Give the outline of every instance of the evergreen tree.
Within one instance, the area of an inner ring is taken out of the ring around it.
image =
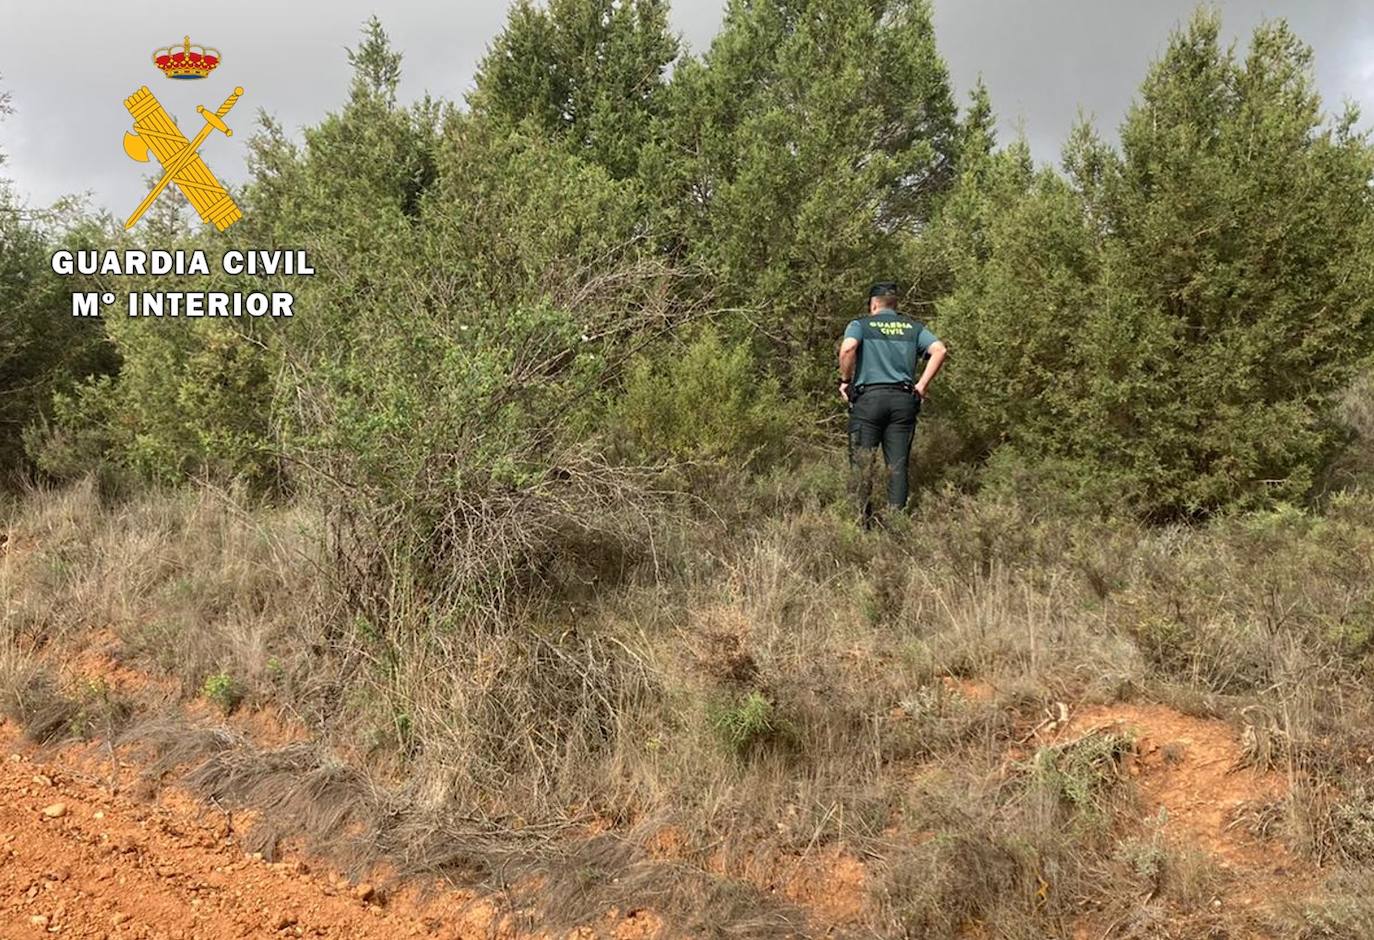
[[[394,107],[401,74],[402,54],[393,48],[380,20],[374,14],[363,26],[364,39],[357,49],[347,51],[347,58],[354,70],[353,83],[353,95],[355,99],[370,96],[378,98],[389,107]]]
[[[117,382],[92,381],[61,402],[58,438],[36,444],[44,465],[55,472],[70,469],[93,447],[148,477],[171,480],[206,471],[268,484],[277,483],[281,402],[291,397],[290,381],[322,359],[343,360],[358,347],[360,322],[379,317],[404,318],[396,305],[395,273],[402,259],[416,257],[414,240],[424,194],[434,182],[438,113],[428,101],[406,109],[396,103],[401,55],[393,50],[378,20],[364,24],[362,43],[348,54],[354,76],[344,108],[305,131],[299,148],[268,118],[250,146],[251,180],[243,196],[244,220],[220,235],[199,226],[177,229],[178,203],[159,202],[167,213],[157,244],[205,250],[214,259],[229,247],[256,249],[272,245],[306,248],[320,276],[294,279],[287,288],[278,278],[218,276],[217,290],[292,290],[296,315],[290,322],[188,320],[175,329],[152,329],[146,321],[109,317],[106,330],[124,363]],[[120,291],[178,289],[173,278],[125,277],[118,284]],[[180,289],[204,290],[203,278],[188,278]],[[103,233],[98,242],[129,241],[125,233]]]
[[[30,213],[19,201],[8,178],[0,177],[0,483],[29,469],[22,438],[50,416],[52,396],[89,375],[106,373],[115,367],[114,356],[104,341],[103,321],[72,318],[69,294],[75,287],[51,272],[50,256],[64,238],[77,242],[79,236],[39,222],[44,213]],[[12,112],[9,93],[0,91],[0,120]],[[6,154],[0,148],[0,167],[6,162]]]
[[[1203,13],[1172,40],[1122,127],[1122,158],[1104,194],[1114,236],[1110,277],[1136,302],[1137,334],[1159,344],[1142,364],[1144,384],[1116,384],[1122,441],[1149,458],[1148,502],[1161,508],[1187,512],[1261,498],[1297,498],[1306,492],[1337,439],[1331,408],[1333,396],[1348,383],[1357,364],[1374,349],[1374,246],[1368,239],[1374,154],[1354,128],[1358,116],[1350,109],[1333,123],[1325,123],[1311,73],[1311,53],[1280,20],[1256,29],[1245,61],[1219,46],[1217,17]]]
[[[737,326],[747,324],[777,373],[798,393],[828,394],[835,336],[861,308],[862,288],[875,277],[895,274],[901,239],[923,226],[953,176],[959,132],[945,66],[936,49],[928,3],[918,0],[732,0],[722,27],[704,58],[680,63],[673,81],[670,141],[645,176],[667,187],[685,243],[683,251],[706,271],[716,300],[751,311]]]
[[[915,236],[904,241],[899,268],[914,298],[922,298],[922,314],[929,314],[934,306],[929,299],[948,296],[956,287],[955,266],[958,262],[960,247],[965,253],[964,258],[983,256],[974,244],[985,239],[989,215],[1001,203],[983,198],[990,195],[988,175],[999,163],[994,159],[996,144],[996,120],[988,90],[980,78],[970,93],[968,107],[957,125],[957,163],[950,193],[929,224],[921,227]],[[1024,191],[1031,178],[1029,151],[1019,140],[1009,151],[1010,163],[1003,161],[1003,184],[1018,180],[1017,191]]]
[[[986,455],[1007,443],[1042,457],[1058,448],[1064,433],[1056,429],[1088,391],[1077,334],[1092,314],[1094,285],[1098,270],[1098,246],[1084,223],[1080,200],[1062,177],[1047,169],[1035,172],[1026,141],[1018,140],[1010,148],[967,163],[931,239],[948,258],[956,287],[939,305],[940,334],[959,357],[947,380],[956,408],[955,424],[968,439],[972,452]]]
[[[961,168],[975,164],[991,155],[996,145],[996,122],[989,92],[980,75],[970,94],[969,105],[959,124],[958,147]]]
[[[1166,518],[1305,495],[1340,439],[1332,402],[1374,348],[1374,244],[1370,240],[1374,151],[1355,128],[1353,111],[1326,123],[1310,75],[1311,54],[1281,22],[1258,28],[1245,61],[1219,46],[1217,18],[1204,12],[1173,37],[1122,126],[1120,154],[1103,145],[1085,124],[1075,129],[1063,156],[1067,177],[1013,172],[1010,155],[997,155],[982,173],[965,169],[939,229],[954,260],[958,286],[941,306],[945,331],[961,358],[952,380],[963,419],[985,453],[1005,445],[1042,466],[1059,465],[1065,485],[1114,490],[1150,516]]]
[[[660,115],[667,68],[678,55],[678,40],[668,30],[668,4],[662,0],[551,0],[546,10],[526,0],[519,0],[510,10],[508,22],[479,67],[471,105],[475,113],[510,128],[528,120],[536,132],[567,141],[582,155],[622,179],[635,174],[640,152],[652,133],[655,119]]]
[[[441,108],[427,98],[410,107],[399,107],[396,99],[402,56],[393,47],[375,16],[362,26],[363,42],[347,54],[353,69],[352,87],[343,108],[304,132],[304,148],[300,152],[269,118],[251,145],[250,164],[254,176],[247,195],[250,209],[238,231],[281,244],[299,243],[303,238],[337,240],[337,249],[366,251],[380,228],[404,224],[418,215],[422,196],[436,178],[435,159]]]

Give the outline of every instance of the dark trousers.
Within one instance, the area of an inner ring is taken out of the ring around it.
[[[856,493],[865,518],[873,514],[871,499],[875,479],[880,476],[879,453],[886,468],[888,505],[895,508],[904,508],[909,496],[908,463],[921,401],[913,392],[898,388],[871,388],[864,391],[851,405],[849,421],[849,449],[851,468],[855,473]]]

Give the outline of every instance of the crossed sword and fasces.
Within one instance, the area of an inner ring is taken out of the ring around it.
[[[215,113],[201,106],[196,109],[207,123],[189,143],[148,87],[144,86],[125,100],[125,107],[134,119],[134,131],[124,134],[124,149],[134,160],[147,161],[150,149],[162,166],[163,175],[125,223],[125,229],[131,229],[165,187],[173,182],[197,210],[202,220],[222,231],[242,217],[241,212],[198,154],[198,150],[213,129],[230,136],[234,133],[222,120],[245,90],[238,86]]]

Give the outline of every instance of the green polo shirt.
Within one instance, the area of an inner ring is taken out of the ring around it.
[[[939,339],[921,323],[889,309],[873,315],[851,321],[844,332],[844,337],[859,340],[854,385],[915,383],[917,363]]]

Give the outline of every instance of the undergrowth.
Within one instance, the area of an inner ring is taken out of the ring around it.
[[[1370,790],[1369,616],[1374,607],[1374,498],[1354,492],[1332,499],[1321,515],[1292,509],[1222,518],[1204,527],[1147,528],[1131,522],[1040,514],[1004,496],[929,492],[917,525],[866,533],[848,517],[838,478],[802,473],[787,483],[719,483],[715,515],[677,511],[678,524],[655,523],[652,545],[634,543],[631,526],[603,525],[612,547],[598,551],[596,531],[546,529],[539,557],[580,559],[576,579],[560,561],[497,607],[428,604],[421,594],[391,598],[385,623],[362,611],[345,617],[323,514],[303,503],[273,508],[231,491],[181,489],[110,502],[92,484],[37,494],[7,510],[0,707],[39,741],[130,732],[216,800],[295,807],[264,819],[263,845],[304,826],[322,847],[360,866],[405,857],[404,873],[489,885],[548,923],[586,923],[615,906],[649,903],[698,932],[799,933],[827,930],[824,916],[786,901],[809,857],[856,858],[866,871],[855,912],[831,928],[933,938],[983,929],[1005,937],[1054,936],[1076,924],[1118,922],[1143,937],[1174,921],[1198,930],[1255,927],[1254,915],[1209,906],[1224,878],[1144,822],[1123,765],[1131,740],[1106,733],[1026,751],[1025,740],[1056,702],[1160,701],[1234,723],[1254,767],[1282,769],[1295,782],[1284,797],[1245,818],[1304,857],[1357,878],[1374,862],[1365,796]],[[78,674],[71,653],[96,646],[220,709],[279,709],[310,732],[310,743],[274,753],[213,730],[147,724],[146,706]],[[1266,929],[1354,937],[1362,910],[1349,893],[1280,914]],[[300,786],[317,795],[309,807],[279,798]],[[337,833],[371,831],[368,853]]]

